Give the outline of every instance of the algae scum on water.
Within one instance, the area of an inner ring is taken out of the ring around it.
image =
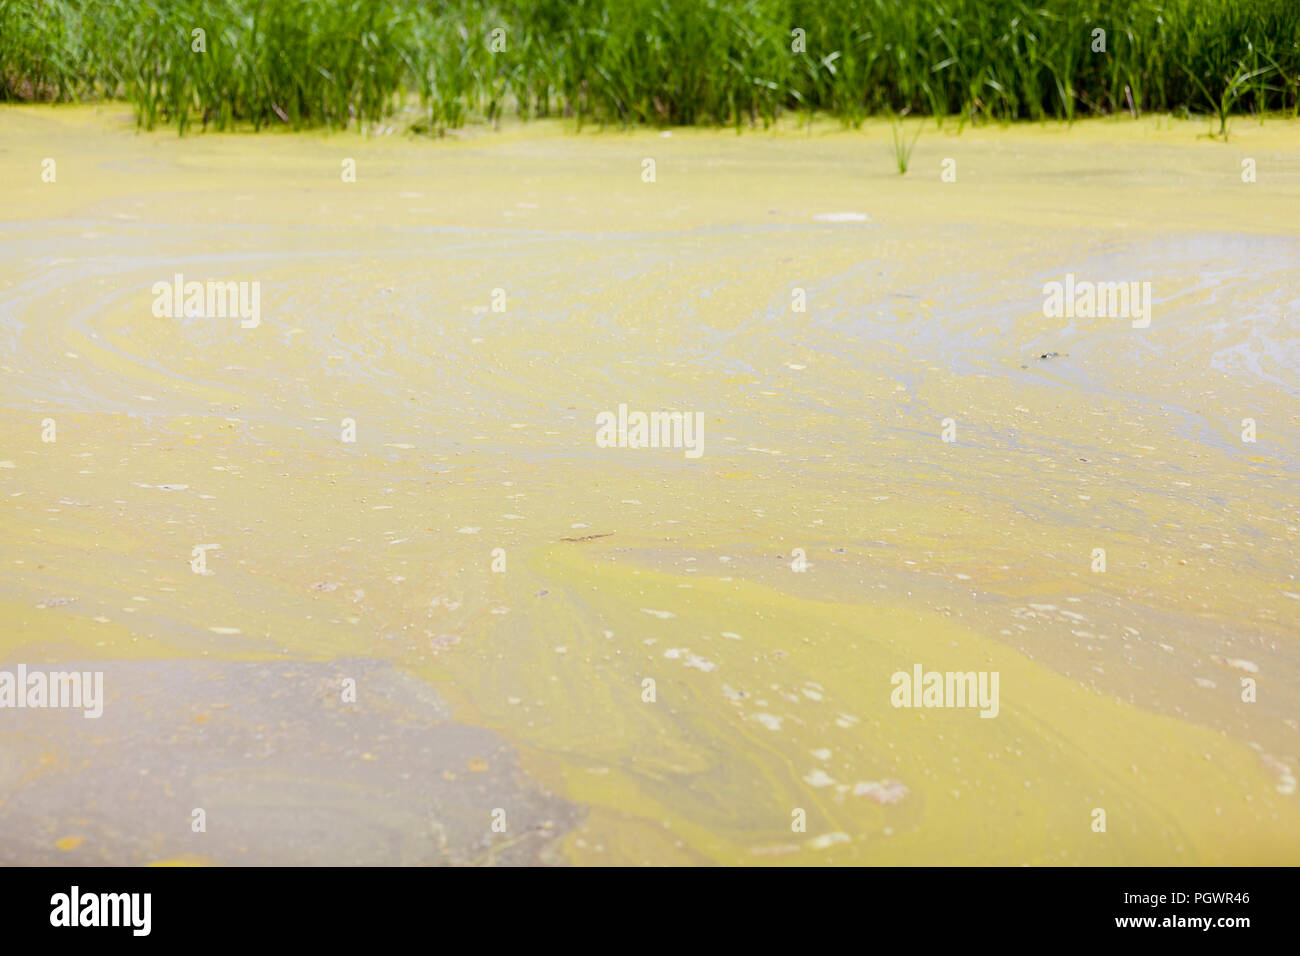
[[[242,5],[0,4],[0,97],[44,102],[0,107],[0,859],[5,864],[593,864],[1268,865],[1300,862],[1297,536],[1300,532],[1300,153],[1293,18],[1258,0],[1225,32],[1230,5],[956,5],[964,29],[936,29],[930,7],[860,3],[830,11],[758,0],[750,4],[530,4],[524,13],[476,4],[302,4],[320,15],[295,22],[282,4]],[[205,61],[166,54],[191,42],[191,17],[208,17]],[[1090,60],[1094,23],[1106,21],[1108,52]],[[710,33],[704,11],[750,25]]]
[[[1295,863],[1300,840],[1295,791],[1298,441],[1295,313],[1300,140],[1293,122],[1240,123],[1236,149],[1206,139],[1202,124],[1164,119],[939,132],[920,140],[906,179],[888,166],[888,123],[738,137],[707,131],[580,134],[543,122],[436,145],[391,137],[137,136],[122,107],[33,107],[3,111],[6,207],[0,234],[0,486],[5,544],[0,670],[103,675],[102,717],[44,706],[0,709],[5,863]],[[1151,282],[1148,317],[1112,314],[1112,288],[1081,309],[1080,282]],[[258,322],[236,308],[257,282]],[[1239,151],[1256,160],[1257,181],[1243,182]],[[1049,303],[1070,275],[1071,308]]]

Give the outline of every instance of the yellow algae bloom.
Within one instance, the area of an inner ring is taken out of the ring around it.
[[[906,177],[891,168],[887,121],[753,131],[577,132],[560,121],[469,130],[459,137],[136,133],[122,106],[4,107],[2,232],[22,238],[0,245],[0,561],[0,672],[102,675],[102,717],[57,713],[58,694],[0,713],[0,864],[66,863],[78,846],[108,865],[522,864],[1294,865],[1300,858],[1295,755],[1300,437],[1295,265],[1300,259],[1300,124],[1238,121],[1229,146],[1170,116],[929,130],[916,141]],[[44,156],[58,157],[57,181],[41,181]]]

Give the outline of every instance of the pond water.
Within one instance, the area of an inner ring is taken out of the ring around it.
[[[137,135],[122,107],[25,107],[0,110],[0,534],[0,665],[104,670],[105,723],[47,710],[0,711],[0,827],[29,835],[0,851],[5,862],[342,862],[1278,864],[1300,860],[1295,780],[1300,683],[1300,474],[1300,124],[1237,119],[1228,144],[1169,118],[922,132],[906,177],[893,170],[888,128],[574,133],[549,122],[437,141],[344,134]],[[1069,274],[1094,282],[1151,282],[1151,320],[1045,316],[1044,286]],[[185,280],[258,284],[260,318],[154,314],[153,284]],[[996,717],[975,707],[894,706],[893,674],[997,673]],[[621,408],[702,420],[701,454],[597,440],[597,418]],[[228,824],[193,833],[194,807]],[[1258,181],[1241,182],[1242,158],[1257,160]]]

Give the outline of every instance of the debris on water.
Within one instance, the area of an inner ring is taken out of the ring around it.
[[[808,848],[816,850],[825,849],[837,844],[850,842],[850,837],[846,834],[838,831],[814,838],[808,842]]]
[[[1043,360],[1054,358],[1058,357],[1059,353],[1055,352],[1048,352],[1047,353],[1043,353],[1038,357]]]
[[[611,536],[615,533],[613,532],[606,533],[594,534],[577,537],[564,537],[559,540],[566,542],[583,542]]]
[[[774,731],[781,730],[782,718],[766,713],[760,713],[754,715],[753,719],[761,724],[768,729]]]
[[[710,661],[700,656],[688,653],[684,666],[695,668],[705,672],[709,672],[717,670],[717,665]]]
[[[816,768],[805,775],[802,780],[811,786],[819,788],[833,785],[836,782],[820,768]]]
[[[45,609],[63,606],[74,603],[78,600],[74,597],[52,597],[39,602],[36,606],[40,609]]]
[[[896,780],[889,779],[884,781],[872,782],[859,782],[853,789],[853,795],[858,796],[863,796],[881,805],[889,805],[901,802],[908,793],[908,788]]]
[[[1216,655],[1211,657],[1214,662],[1220,664],[1251,673],[1258,673],[1259,669],[1257,665],[1250,661],[1242,659],[1226,659]]]
[[[1296,780],[1293,770],[1285,763],[1269,754],[1262,754],[1261,759],[1267,768],[1276,775],[1278,781],[1276,787],[1277,791],[1287,796],[1295,795],[1296,789]]]
[[[783,855],[800,851],[799,846],[794,844],[774,844],[765,846],[755,847],[750,849],[751,854],[760,856],[779,855]]]
[[[668,619],[673,618],[676,616],[673,612],[643,608],[643,612],[662,619]]]

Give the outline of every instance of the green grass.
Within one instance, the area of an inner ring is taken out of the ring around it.
[[[910,162],[911,155],[921,131],[921,126],[917,125],[916,130],[910,140],[906,136],[904,129],[903,116],[890,112],[893,153],[898,170],[901,175],[906,173]]]
[[[830,113],[851,127],[873,114],[924,115],[963,123],[1163,111],[1215,116],[1226,138],[1228,113],[1300,112],[1300,17],[1294,0],[1039,0],[537,0],[515,3],[467,0],[0,0],[0,100],[126,99],[143,127],[174,123],[181,130],[234,124],[344,127],[382,122],[409,104],[419,104],[418,128],[437,133],[473,120],[496,122],[505,114],[572,117],[577,123],[753,126],[771,124],[784,114]],[[1092,29],[1106,30],[1106,53],[1092,52]],[[191,51],[193,29],[206,31],[206,53]],[[494,28],[505,29],[505,51],[488,49]],[[805,50],[792,50],[794,29],[804,30]]]

